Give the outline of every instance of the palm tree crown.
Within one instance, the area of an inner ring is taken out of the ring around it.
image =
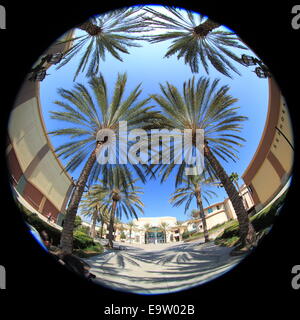
[[[210,190],[204,190],[200,187],[201,185],[206,186],[211,186],[211,178],[205,178],[203,174],[200,176],[189,176],[183,180],[183,185],[181,188],[177,188],[170,198],[169,202],[173,204],[173,206],[177,207],[181,205],[185,202],[185,214],[190,206],[192,201],[196,196],[198,191],[200,191],[201,195],[205,201],[209,204],[208,198],[211,198],[217,194]]]
[[[143,214],[143,209],[144,205],[140,197],[143,193],[142,188],[135,185],[138,179],[133,179],[135,180],[125,183],[127,184],[120,183],[117,181],[113,184],[111,183],[105,186],[103,180],[99,180],[100,184],[95,185],[91,187],[91,194],[98,194],[105,193],[106,195],[105,200],[100,208],[106,212],[112,212],[112,204],[114,200],[116,201],[115,216],[117,219],[121,219],[124,214],[127,219],[134,217],[134,218],[138,218],[139,214]]]
[[[91,153],[97,142],[97,135],[100,130],[108,129],[114,131],[118,136],[119,121],[126,121],[128,129],[141,128],[148,126],[159,113],[150,110],[153,108],[146,106],[150,98],[138,101],[141,90],[139,84],[124,100],[124,93],[127,81],[127,74],[119,74],[115,86],[111,103],[109,103],[108,98],[107,86],[102,74],[98,77],[93,77],[88,81],[89,87],[79,83],[75,84],[73,90],[59,89],[58,92],[62,100],[54,102],[62,111],[51,111],[52,118],[63,122],[65,128],[57,129],[48,133],[57,136],[64,136],[68,137],[68,142],[61,144],[56,150],[58,156],[68,160],[65,169],[72,172],[80,166]],[[113,165],[108,164],[102,167],[96,160],[92,167],[89,180],[89,184],[99,177],[101,169],[103,176]],[[140,178],[144,181],[143,173],[137,165],[133,165]],[[111,142],[103,140],[104,144],[108,145]],[[127,172],[127,168],[124,164],[123,169]]]
[[[105,200],[101,207],[105,212],[109,212],[110,216],[109,229],[109,246],[113,249],[113,236],[115,219],[121,219],[123,213],[128,219],[133,217],[138,218],[138,212],[143,214],[143,207],[144,205],[139,196],[142,194],[141,188],[135,185],[138,179],[133,180],[131,174],[125,176],[122,168],[115,167],[112,171],[112,175],[108,181],[99,180],[100,185],[96,185],[92,186],[90,193],[95,196],[98,194],[105,195]]]
[[[199,73],[199,64],[201,63],[206,73],[209,73],[209,62],[218,71],[227,76],[231,77],[229,71],[231,70],[238,74],[240,74],[231,62],[232,60],[242,64],[241,58],[234,53],[231,49],[236,48],[243,49],[247,49],[240,41],[233,32],[225,31],[218,29],[221,25],[209,19],[204,20],[203,16],[199,14],[196,15],[189,10],[185,10],[187,14],[185,15],[178,9],[171,7],[166,7],[168,15],[147,7],[143,9],[152,14],[152,16],[146,18],[151,26],[161,29],[166,29],[165,33],[149,36],[149,41],[155,43],[167,40],[173,40],[172,44],[165,55],[166,58],[176,54],[178,59],[183,58],[185,63],[189,65],[193,73]]]
[[[204,130],[204,140],[209,143],[211,151],[225,161],[228,161],[228,158],[234,161],[238,158],[237,155],[238,150],[235,146],[241,146],[240,141],[245,141],[242,137],[233,133],[241,131],[242,127],[241,123],[248,118],[238,115],[237,111],[238,107],[232,106],[238,101],[230,95],[228,86],[222,86],[218,88],[219,80],[215,79],[211,84],[208,78],[202,77],[196,82],[194,77],[183,84],[183,94],[180,93],[177,88],[169,83],[160,86],[163,95],[156,94],[151,96],[161,107],[166,118],[164,122],[165,127],[180,129],[182,131],[186,129],[192,129],[192,140],[195,145],[196,138],[196,130],[200,129]],[[174,163],[166,165],[160,165],[160,173],[162,176],[162,181],[166,180],[173,169],[177,167],[176,187],[182,182],[186,165],[184,161],[179,166]],[[211,177],[216,177],[205,157],[205,168]]]
[[[104,61],[106,52],[108,52],[115,58],[122,61],[120,54],[121,53],[129,54],[128,47],[139,47],[140,45],[134,41],[138,40],[142,40],[143,36],[138,36],[135,34],[148,31],[147,24],[143,19],[145,12],[141,12],[139,7],[133,7],[129,8],[123,8],[118,10],[114,10],[92,18],[76,27],[79,29],[84,30],[87,34],[66,40],[74,42],[74,43],[69,50],[65,52],[65,58],[58,68],[60,68],[66,64],[81,52],[81,58],[79,61],[74,77],[74,81],[79,73],[84,71],[87,67],[86,75],[89,77],[98,73],[101,60]]]
[[[175,206],[179,206],[186,201],[185,208],[185,212],[188,210],[193,199],[197,200],[196,201],[203,227],[205,239],[205,241],[209,241],[208,231],[204,211],[202,201],[202,197],[209,204],[207,196],[211,197],[217,195],[212,191],[202,189],[202,185],[211,185],[212,181],[211,178],[206,178],[205,174],[197,176],[193,175],[194,176],[189,176],[183,181],[184,185],[182,188],[178,188],[172,195],[170,202]]]

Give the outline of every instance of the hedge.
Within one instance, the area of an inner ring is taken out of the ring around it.
[[[259,232],[273,225],[276,217],[278,208],[282,205],[285,199],[286,195],[287,192],[286,192],[278,198],[272,205],[268,207],[258,214],[255,215],[249,218],[256,232]],[[219,236],[218,236],[216,240],[219,239],[227,239],[233,237],[238,237],[239,233],[238,222],[236,222],[236,223],[229,227],[225,229],[223,233]]]
[[[21,207],[21,212],[22,210],[24,214],[23,216],[25,221],[37,229],[37,230],[40,234],[43,230],[46,231],[52,243],[53,246],[59,246],[61,235],[61,231],[55,228],[39,218],[37,214],[31,212],[27,209],[23,207]],[[84,249],[88,247],[96,245],[92,238],[88,236],[88,235],[81,231],[76,231],[75,229],[74,233],[73,244],[74,249]]]

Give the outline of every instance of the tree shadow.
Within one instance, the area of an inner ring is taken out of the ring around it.
[[[95,258],[94,261],[89,261],[92,267],[92,273],[96,274],[100,283],[106,285],[110,288],[120,290],[138,293],[153,293],[157,292],[164,293],[177,291],[196,286],[215,278],[225,273],[238,264],[246,255],[234,257],[230,256],[231,249],[217,246],[212,243],[198,243],[189,244],[183,244],[158,251],[132,250],[128,251],[127,250],[111,253],[100,259]]]

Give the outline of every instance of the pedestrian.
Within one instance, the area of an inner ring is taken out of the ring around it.
[[[50,223],[52,218],[52,214],[50,212],[48,216],[47,215],[48,220],[48,223]]]
[[[50,250],[51,244],[51,242],[47,233],[44,229],[40,234],[40,235],[42,239],[44,244],[48,250]]]

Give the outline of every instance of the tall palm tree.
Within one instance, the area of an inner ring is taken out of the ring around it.
[[[131,242],[132,238],[131,240],[132,232],[132,231],[135,226],[136,228],[135,222],[134,224],[134,220],[133,222],[132,220],[127,223],[127,224],[129,228],[129,232],[130,244],[132,241]]]
[[[151,111],[151,107],[147,107],[148,99],[138,100],[141,91],[139,85],[133,90],[125,100],[124,95],[127,79],[126,74],[119,74],[116,83],[111,103],[108,102],[108,96],[106,83],[102,75],[98,77],[92,77],[88,82],[89,88],[82,84],[77,83],[72,90],[59,89],[58,92],[62,100],[54,102],[61,110],[51,112],[53,119],[62,121],[64,127],[50,132],[53,136],[64,136],[68,138],[67,142],[64,141],[56,150],[59,157],[69,160],[65,167],[67,171],[73,171],[83,164],[83,167],[76,184],[67,208],[61,239],[62,250],[68,253],[72,252],[74,220],[76,216],[78,207],[80,201],[87,182],[90,184],[102,174],[106,181],[109,173],[114,165],[107,164],[101,166],[96,159],[102,156],[106,148],[111,142],[105,135],[101,137],[101,133],[105,129],[112,130],[118,138],[119,121],[126,121],[128,130],[135,128],[151,127],[151,122],[159,113],[155,111]],[[136,165],[132,165],[140,178],[144,182],[145,178],[140,168]],[[121,165],[123,169],[124,175],[128,174],[128,167]]]
[[[183,180],[184,186],[178,189],[173,193],[171,198],[169,201],[175,206],[180,206],[184,202],[186,202],[185,209],[185,214],[187,210],[188,210],[193,199],[195,199],[199,210],[200,216],[202,222],[205,240],[205,242],[209,242],[209,236],[202,200],[202,195],[205,200],[209,204],[207,196],[212,197],[213,195],[216,196],[216,194],[212,191],[207,190],[203,190],[201,185],[211,185],[211,179],[206,179],[203,175],[199,176],[193,175],[195,176],[189,176]]]
[[[209,19],[205,19],[202,15],[193,13],[192,11],[187,10],[185,15],[182,10],[171,7],[164,7],[169,11],[165,14],[149,7],[145,7],[144,10],[153,15],[146,18],[152,27],[167,30],[163,33],[148,36],[151,43],[161,42],[167,40],[174,40],[165,55],[167,58],[177,53],[177,59],[183,58],[185,63],[189,65],[193,73],[199,73],[199,64],[201,63],[207,74],[209,73],[209,62],[218,71],[227,76],[231,77],[229,70],[233,71],[238,74],[239,72],[231,62],[234,61],[243,64],[239,55],[237,55],[231,50],[235,48],[247,49],[233,32],[225,31],[219,28],[220,24]]]
[[[147,22],[143,18],[146,12],[142,12],[139,7],[133,7],[129,8],[124,8],[107,12],[98,16],[95,16],[75,27],[86,33],[61,42],[72,42],[71,47],[64,54],[64,60],[58,65],[57,70],[69,62],[75,57],[81,55],[74,77],[74,81],[80,72],[84,72],[87,67],[87,77],[97,74],[99,71],[100,62],[105,60],[106,53],[110,53],[115,58],[122,61],[120,53],[124,53],[129,54],[128,48],[141,46],[135,41],[144,39],[142,36],[137,36],[138,33],[144,32],[149,30]]]
[[[235,146],[241,146],[240,142],[245,140],[238,134],[242,128],[242,124],[247,118],[238,114],[237,111],[238,107],[232,105],[238,101],[228,93],[230,87],[226,86],[218,87],[219,80],[214,80],[211,85],[209,79],[202,77],[196,82],[194,77],[183,84],[183,95],[181,95],[177,88],[168,83],[165,86],[161,85],[161,90],[164,95],[152,95],[152,98],[161,106],[166,117],[164,122],[166,127],[180,129],[180,130],[191,129],[192,143],[194,148],[201,152],[201,146],[197,146],[197,129],[204,129],[204,143],[203,148],[205,169],[211,177],[216,176],[220,181],[224,187],[232,203],[238,218],[241,242],[244,245],[251,246],[255,243],[256,235],[243,204],[242,200],[232,182],[226,173],[216,156],[227,162],[229,158],[234,161],[238,158],[236,154],[238,150]],[[176,179],[177,186],[181,183],[186,163],[184,162],[180,165],[175,165],[174,162],[168,165],[161,166],[161,170],[165,170],[162,175],[162,180],[167,179],[174,167],[178,168]]]
[[[140,187],[136,186],[135,184],[139,179],[130,180],[132,178],[125,180],[121,168],[114,168],[112,178],[107,185],[101,180],[99,180],[100,184],[98,185],[94,185],[91,192],[95,194],[101,194],[106,193],[106,200],[101,207],[104,211],[108,211],[110,214],[109,226],[108,227],[109,233],[108,237],[109,243],[109,247],[113,249],[113,235],[114,229],[115,219],[121,219],[123,213],[128,218],[133,217],[138,219],[138,212],[143,214],[143,207],[144,205],[140,198],[140,194],[143,194]]]

